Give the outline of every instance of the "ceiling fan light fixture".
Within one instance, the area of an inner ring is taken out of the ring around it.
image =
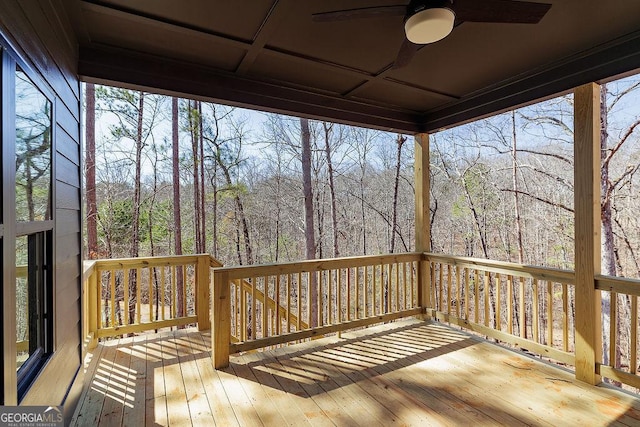
[[[444,38],[451,33],[454,24],[455,16],[454,12],[447,8],[428,8],[414,14],[407,19],[405,23],[405,31],[407,39],[414,44],[427,44],[436,42]]]

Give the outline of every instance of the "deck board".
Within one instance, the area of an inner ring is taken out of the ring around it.
[[[86,383],[72,425],[93,427],[118,425],[179,426],[187,425],[246,426],[389,426],[526,425],[607,426],[640,425],[640,398],[605,385],[596,387],[576,382],[572,373],[440,324],[410,319],[342,334],[342,338],[330,337],[281,348],[232,356],[230,368],[214,370],[211,363],[210,334],[187,329],[106,341],[94,350],[85,366]]]

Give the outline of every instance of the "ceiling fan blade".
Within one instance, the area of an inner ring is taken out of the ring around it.
[[[396,69],[404,67],[409,64],[421,46],[413,43],[408,40],[409,39],[404,38],[403,42],[400,48],[392,68]]]
[[[316,22],[322,22],[345,21],[354,19],[369,18],[373,18],[383,16],[405,16],[407,9],[407,5],[394,5],[390,6],[373,7],[342,10],[312,14],[312,20]]]
[[[522,1],[498,0],[454,0],[453,7],[457,19],[470,22],[507,23],[519,23],[534,24],[539,22],[551,8],[551,4]]]

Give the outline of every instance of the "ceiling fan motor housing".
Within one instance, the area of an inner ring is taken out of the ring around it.
[[[415,1],[410,2],[407,8],[407,14],[405,18],[405,33],[407,38],[411,43],[418,44],[427,44],[436,42],[444,38],[452,31],[455,19],[455,14],[452,9],[452,4],[451,0],[429,0]]]

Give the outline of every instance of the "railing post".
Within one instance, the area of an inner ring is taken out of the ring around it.
[[[209,311],[210,305],[210,255],[199,255],[198,258],[196,270],[196,312],[199,331],[210,330],[211,328],[211,324]]]
[[[415,191],[415,248],[416,252],[424,253],[430,251],[430,193],[429,154],[429,135],[425,133],[415,135],[414,167]],[[422,255],[418,264],[417,278],[418,280],[418,304],[424,310],[433,307],[430,300],[431,290],[431,284],[430,263]],[[429,318],[423,314],[422,318]]]
[[[212,354],[213,364],[215,369],[226,368],[229,364],[229,349],[231,332],[230,315],[229,280],[229,274],[214,269],[213,292],[213,298],[211,319],[212,333]]]
[[[596,374],[596,363],[602,359],[601,295],[595,288],[595,275],[599,274],[601,253],[600,242],[601,225],[600,218],[601,203],[600,198],[600,88],[598,84],[590,83],[576,88],[574,95],[574,198],[575,220],[575,365],[576,379],[592,384],[600,383],[600,376]]]
[[[91,350],[97,346],[98,341],[97,337],[98,331],[98,316],[100,316],[98,289],[98,279],[99,273],[94,266],[87,280],[88,302],[86,307],[88,318],[88,335],[92,335],[88,345],[88,349]]]

